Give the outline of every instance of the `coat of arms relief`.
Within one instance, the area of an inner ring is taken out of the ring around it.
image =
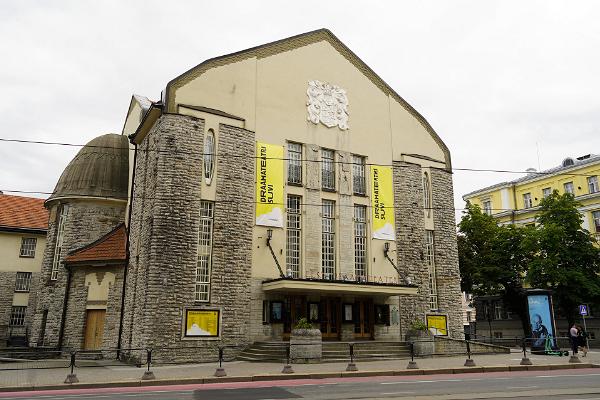
[[[316,124],[320,122],[329,128],[337,126],[342,130],[346,130],[349,128],[348,123],[348,101],[346,91],[338,86],[316,80],[308,81],[308,87],[307,91],[308,99],[307,104],[308,120]]]

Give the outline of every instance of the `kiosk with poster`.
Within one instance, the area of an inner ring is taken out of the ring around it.
[[[447,315],[426,315],[427,328],[430,333],[436,336],[448,336],[447,319]]]
[[[550,292],[542,290],[531,290],[526,293],[527,301],[528,318],[531,329],[531,350],[538,352],[545,352],[547,348],[557,349],[556,341],[554,317],[552,302]]]
[[[189,309],[186,310],[185,325],[185,337],[219,337],[219,320],[220,314],[219,310],[195,310]]]

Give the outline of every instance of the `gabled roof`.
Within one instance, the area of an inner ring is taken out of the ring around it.
[[[39,230],[39,233],[45,233],[48,228],[48,220],[49,216],[48,211],[44,206],[44,199],[26,197],[0,194],[0,230],[17,230],[34,231]]]
[[[108,233],[97,240],[85,246],[70,252],[66,259],[66,263],[71,264],[75,263],[94,262],[122,262],[126,261],[126,254],[127,232],[124,224],[121,223]]]
[[[233,53],[209,59],[194,67],[175,78],[168,83],[165,92],[165,112],[176,112],[174,92],[179,88],[212,68],[230,64],[254,57],[263,58],[299,48],[315,43],[326,41],[368,78],[376,86],[385,93],[393,98],[408,112],[415,117],[440,147],[444,153],[445,157],[446,169],[451,170],[451,162],[449,149],[422,115],[399,95],[365,63],[330,31],[326,29],[320,29],[308,32],[294,36]]]

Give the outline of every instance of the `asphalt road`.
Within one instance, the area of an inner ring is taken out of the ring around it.
[[[196,385],[152,387],[91,389],[10,393],[0,393],[0,399],[33,399],[56,400],[81,399],[85,400],[100,399],[124,399],[131,400],[136,398],[170,400],[229,400],[322,399],[431,399],[439,400],[462,399],[503,399],[600,400],[600,369],[580,369],[542,372],[523,372],[418,376],[374,377],[337,378],[331,379],[228,383]]]

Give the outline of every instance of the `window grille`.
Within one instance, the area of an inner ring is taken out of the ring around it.
[[[574,193],[574,187],[573,182],[567,182],[563,185],[565,193],[575,194]]]
[[[31,272],[17,272],[16,277],[15,291],[18,292],[29,292],[30,290],[30,286],[32,274]]]
[[[533,205],[531,195],[530,193],[525,193],[524,195],[523,193],[523,198],[524,208],[531,208]]]
[[[321,153],[322,163],[322,188],[328,190],[335,190],[335,155],[334,151],[326,149],[322,149],[322,155]]]
[[[423,181],[423,188],[424,204],[424,208],[426,212],[428,219],[431,215],[431,188],[430,184],[429,175],[427,172],[425,172],[422,179]]]
[[[20,257],[35,257],[35,253],[37,241],[37,238],[22,238],[21,246],[20,251]]]
[[[600,191],[598,182],[598,178],[597,176],[587,177],[589,193],[596,193]]]
[[[439,308],[437,286],[437,278],[435,262],[434,249],[434,233],[430,230],[426,230],[426,247],[425,252],[429,278],[430,298],[430,310],[436,310]]]
[[[9,325],[14,326],[24,326],[27,307],[25,306],[12,306]]]
[[[294,278],[300,277],[301,247],[301,196],[288,195],[287,200],[287,237],[286,260],[287,271],[290,276]]]
[[[302,144],[289,142],[288,145],[288,183],[295,184],[302,184]]]
[[[355,261],[355,274],[358,281],[366,281],[367,273],[367,235],[366,212],[366,205],[355,205],[354,210],[354,239]]]
[[[68,213],[68,206],[64,204],[60,212],[56,236],[55,246],[51,271],[51,280],[58,280],[59,267],[62,266],[61,255],[63,243],[65,224]]]
[[[365,162],[365,157],[358,156],[354,155],[353,158],[353,193],[357,195],[366,195],[366,185]]]
[[[323,200],[322,205],[322,271],[323,279],[333,279],[335,275],[335,202],[330,200]]]
[[[203,156],[204,176],[206,184],[211,184],[213,176],[214,167],[215,145],[215,139],[214,132],[211,128],[208,132],[205,138]]]
[[[203,302],[209,301],[210,289],[210,278],[212,258],[212,248],[214,207],[214,203],[209,201],[200,201],[200,223],[198,245],[198,254],[195,278],[195,300]]]

